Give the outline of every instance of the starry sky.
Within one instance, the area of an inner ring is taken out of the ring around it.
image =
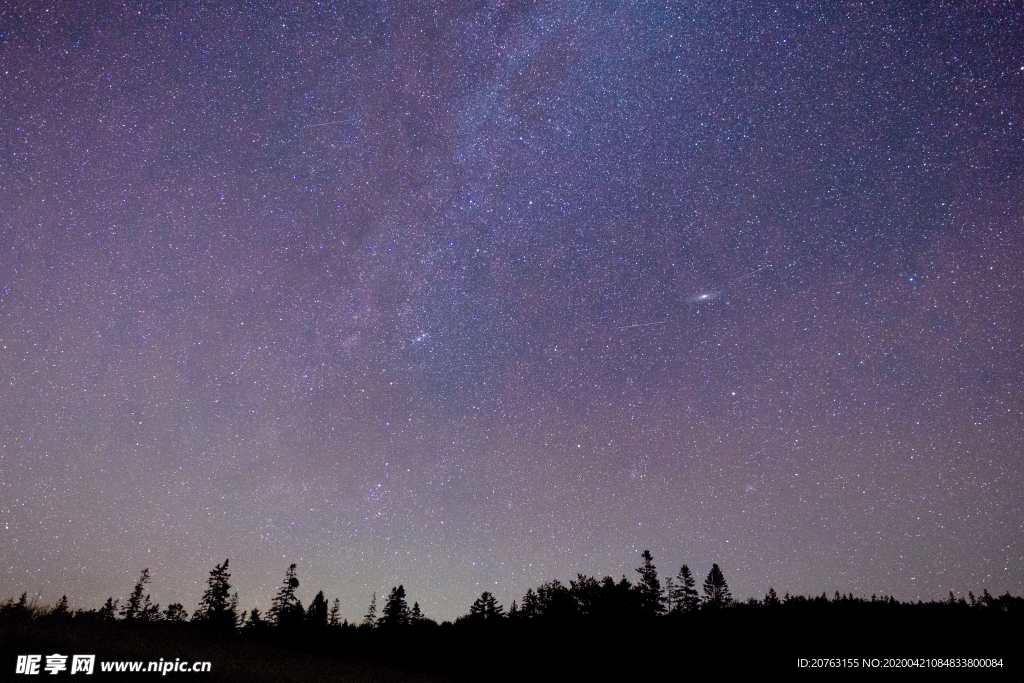
[[[66,592],[73,607],[97,608],[108,595],[126,598],[143,567],[151,568],[153,600],[195,608],[213,565],[228,558],[242,607],[266,609],[290,562],[297,562],[303,602],[322,589],[350,620],[397,583],[435,620],[456,618],[486,589],[507,606],[532,586],[581,574],[631,576],[648,548],[663,578],[687,563],[701,579],[717,561],[738,599],[767,592],[885,594],[911,599],[1024,590],[1024,23],[1019,3],[478,2],[18,2],[0,12],[0,598],[27,591],[50,603]]]

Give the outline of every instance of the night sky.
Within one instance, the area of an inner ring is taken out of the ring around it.
[[[584,574],[632,578],[648,548],[663,578],[688,563],[700,581],[717,561],[738,599],[767,592],[891,594],[902,600],[1024,590],[1024,15],[1019,3],[810,3],[773,7],[761,2],[480,2],[206,3],[7,3],[0,24],[0,597],[35,594],[88,609],[129,593],[143,566],[151,568],[153,600],[195,608],[210,570],[227,557],[242,607],[266,609],[290,562],[297,562],[303,603],[321,589],[351,620],[400,582],[429,618],[453,619],[486,589],[508,607],[531,586]]]

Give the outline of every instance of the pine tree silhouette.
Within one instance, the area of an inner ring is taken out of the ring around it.
[[[665,609],[664,605],[665,599],[653,560],[652,554],[646,549],[641,556],[644,562],[642,566],[635,570],[640,576],[640,582],[634,587],[640,598],[640,604],[645,614],[655,616],[663,613]]]
[[[128,620],[150,621],[159,618],[159,605],[152,603],[150,594],[143,595],[144,588],[151,580],[149,568],[144,568],[125,607],[121,611],[122,618]]]
[[[379,622],[379,626],[389,628],[405,626],[409,623],[409,609],[405,599],[406,594],[403,586],[399,585],[391,590],[384,607]]]
[[[314,628],[325,628],[328,624],[328,605],[322,591],[319,591],[310,604],[306,611],[305,615],[307,624]]]
[[[529,587],[524,597],[523,603],[520,611],[522,618],[528,619],[533,618],[539,615],[539,604],[538,599],[532,588]]]
[[[489,621],[495,621],[504,617],[504,609],[490,592],[485,591],[471,606],[469,614],[470,618],[472,618]]]
[[[717,564],[714,564],[708,576],[703,585],[704,593],[704,603],[706,607],[715,608],[722,607],[732,602],[731,594],[723,574]]]
[[[269,624],[263,618],[258,608],[254,608],[249,614],[247,620],[243,623],[243,628],[247,629],[258,630],[266,628]]]
[[[665,587],[663,593],[665,597],[665,608],[668,613],[672,613],[676,611],[675,607],[675,603],[677,592],[674,579],[671,577],[665,578]]]
[[[376,627],[377,621],[376,594],[374,592],[367,612],[361,624],[363,627],[367,627],[371,629]]]
[[[292,563],[288,568],[283,585],[279,589],[273,600],[268,616],[273,623],[279,626],[291,626],[302,621],[304,613],[301,603],[295,596],[295,591],[300,585],[296,575],[296,564]]]
[[[226,559],[224,563],[216,566],[210,573],[207,582],[207,587],[200,601],[193,620],[202,622],[212,627],[223,629],[232,629],[236,627],[237,613],[237,594],[233,601],[230,592],[230,574],[228,570],[229,560]]]
[[[109,596],[105,604],[100,609],[98,613],[101,619],[105,621],[113,621],[117,619],[117,614],[119,599],[116,600]]]
[[[335,598],[331,605],[331,607],[328,616],[328,626],[340,626],[340,598]]]
[[[568,588],[556,579],[540,585],[537,590],[537,610],[538,614],[549,618],[560,619],[570,618],[578,614],[576,601]]]
[[[695,580],[688,566],[684,564],[677,574],[675,582],[674,611],[678,613],[681,612],[692,612],[698,609],[700,602],[699,595],[695,587]]]
[[[65,616],[70,614],[68,606],[68,600],[66,595],[62,595],[61,599],[54,605],[49,614],[56,616]]]

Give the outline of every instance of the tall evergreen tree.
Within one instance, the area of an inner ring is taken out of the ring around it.
[[[249,613],[248,618],[243,625],[243,628],[257,630],[262,629],[268,626],[268,622],[264,620],[258,608],[253,608],[253,610]]]
[[[532,588],[528,588],[524,598],[522,606],[520,610],[521,617],[527,619],[533,618],[539,615],[539,602],[537,597]]]
[[[653,560],[652,556],[648,549],[642,553],[643,565],[635,570],[640,576],[640,580],[635,588],[638,594],[643,611],[648,615],[655,616],[663,613],[665,599]]]
[[[159,618],[159,605],[152,603],[150,594],[142,595],[145,587],[151,580],[149,568],[144,568],[125,606],[121,611],[122,618],[129,620],[151,621]]]
[[[376,596],[374,592],[367,612],[361,624],[364,627],[375,628],[377,624],[377,617]]]
[[[114,599],[109,596],[104,605],[100,608],[99,613],[101,619],[105,621],[113,621],[117,619],[117,614],[119,599]]]
[[[671,577],[665,578],[665,587],[664,591],[665,599],[665,608],[668,613],[676,612],[675,603],[677,593],[674,579]]]
[[[269,619],[278,626],[290,626],[302,621],[304,614],[301,603],[295,596],[295,591],[300,585],[296,575],[296,564],[292,563],[287,570],[284,582],[273,599],[268,615]]]
[[[328,626],[340,626],[340,598],[335,598],[331,605],[328,615]]]
[[[211,571],[207,581],[207,587],[200,601],[193,620],[203,622],[214,627],[224,629],[235,629],[237,618],[237,599],[233,604],[230,592],[230,574],[228,570],[229,559],[222,564],[218,565]]]
[[[696,610],[699,606],[700,602],[699,595],[695,587],[695,580],[688,566],[683,565],[677,575],[675,583],[674,611],[679,612],[691,612]]]
[[[722,607],[731,603],[732,597],[724,576],[717,564],[713,564],[713,566],[703,585],[705,606],[713,608]]]
[[[537,614],[547,617],[558,619],[570,618],[578,613],[576,601],[568,588],[556,579],[542,584],[537,588]]]
[[[409,609],[405,599],[406,595],[403,585],[400,585],[392,589],[382,610],[381,617],[379,621],[379,626],[390,628],[408,625],[409,621]]]
[[[328,605],[322,591],[319,591],[310,604],[306,612],[306,620],[309,625],[314,628],[325,628],[328,624]]]
[[[578,613],[584,617],[593,618],[601,611],[604,603],[601,586],[595,578],[578,573],[576,580],[570,580],[570,587],[569,591],[575,601]]]
[[[414,624],[421,622],[424,618],[421,610],[418,604],[418,602],[414,602],[413,607],[410,612],[410,622]]]
[[[775,607],[780,605],[781,603],[777,594],[773,587],[770,587],[769,590],[764,599],[764,603],[763,604],[767,607]]]
[[[239,606],[239,597],[236,590],[232,595],[229,601],[229,608],[228,606],[229,614],[233,616],[232,623],[232,628],[238,628],[245,622],[245,616],[244,611],[241,615],[238,610]]]
[[[50,615],[58,617],[61,617],[70,615],[68,604],[68,600],[66,595],[62,595],[61,599],[58,602],[50,611]]]
[[[490,621],[494,621],[500,619],[504,616],[504,610],[502,605],[498,604],[496,598],[489,592],[485,591],[471,606],[469,616],[473,618]]]

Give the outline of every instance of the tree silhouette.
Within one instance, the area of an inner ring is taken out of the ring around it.
[[[63,595],[56,605],[51,609],[50,614],[54,616],[66,616],[71,615],[68,606],[68,600],[66,595]]]
[[[117,612],[119,599],[116,600],[109,596],[105,604],[100,609],[98,613],[100,618],[105,621],[112,621],[117,619]]]
[[[149,568],[144,568],[125,606],[121,611],[122,618],[129,620],[151,621],[159,618],[159,604],[153,604],[149,594],[143,595],[144,588],[151,580]]]
[[[485,591],[471,606],[469,614],[470,618],[482,620],[493,621],[500,619],[504,616],[504,609],[490,592]]]
[[[570,580],[570,586],[569,591],[576,603],[576,609],[580,615],[590,618],[594,617],[600,612],[603,605],[603,596],[601,586],[594,577],[589,577],[578,573],[576,580]]]
[[[414,602],[413,607],[410,612],[410,622],[414,624],[422,621],[424,618],[420,608],[418,602]]]
[[[290,626],[301,622],[305,614],[300,601],[295,597],[295,591],[300,585],[296,575],[296,564],[292,563],[288,568],[283,585],[279,589],[273,600],[268,615],[269,619],[278,626]]]
[[[676,577],[675,588],[676,593],[673,600],[675,612],[694,612],[699,606],[700,602],[699,595],[695,587],[695,580],[688,566],[683,564]]]
[[[340,626],[340,598],[335,598],[331,605],[328,615],[328,626]]]
[[[635,589],[640,599],[640,604],[644,612],[651,616],[663,614],[665,599],[653,560],[652,554],[646,549],[641,556],[644,561],[643,565],[635,570],[640,576],[640,580]]]
[[[171,603],[163,613],[165,621],[177,623],[181,623],[187,621],[188,617],[187,612],[181,603]]]
[[[258,608],[254,608],[249,614],[247,619],[243,624],[243,628],[247,629],[258,630],[265,628],[270,624],[267,621],[263,619],[261,614]]]
[[[380,626],[389,628],[405,626],[410,622],[409,609],[405,597],[405,591],[403,586],[399,585],[391,590],[383,609],[379,623]]]
[[[704,595],[704,603],[706,607],[715,608],[722,607],[728,604],[732,601],[732,597],[724,576],[717,564],[713,564],[713,566],[703,585]]]
[[[677,591],[674,580],[671,576],[665,579],[664,597],[665,595],[665,608],[668,613],[672,613],[676,611],[676,602]]]
[[[226,559],[224,563],[216,566],[210,573],[207,581],[207,585],[193,619],[214,627],[224,629],[235,628],[237,618],[237,594],[233,600],[230,594],[230,574],[228,570],[229,560]]]
[[[533,618],[539,615],[539,606],[537,597],[532,588],[528,588],[523,600],[523,603],[520,612],[522,618],[528,619]]]
[[[322,591],[319,591],[310,604],[306,612],[306,620],[309,625],[314,628],[325,628],[328,624],[328,605]]]
[[[764,599],[764,605],[768,607],[778,607],[781,603],[778,596],[773,587],[770,587],[769,590]]]
[[[538,614],[549,618],[562,619],[569,618],[577,614],[576,602],[568,588],[557,579],[538,586],[536,598]]]
[[[376,596],[374,592],[367,612],[361,624],[364,627],[375,628],[377,624],[377,619]]]

